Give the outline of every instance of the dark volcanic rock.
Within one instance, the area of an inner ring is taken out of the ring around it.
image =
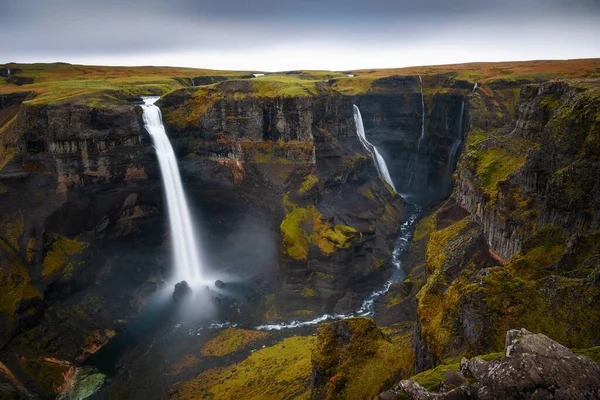
[[[190,295],[191,295],[192,291],[187,282],[183,281],[176,284],[174,290],[173,294],[173,298],[175,301],[179,301]]]
[[[416,382],[408,380],[400,382],[399,388],[403,389],[411,399],[456,399],[460,398],[484,400],[503,399],[600,399],[600,366],[587,357],[577,356],[570,350],[542,334],[534,334],[524,329],[508,331],[505,350],[506,354],[503,358],[490,361],[485,361],[476,357],[469,362],[468,371],[476,381],[472,383],[466,383],[446,394],[432,393],[419,386]]]
[[[226,285],[225,283],[220,280],[216,280],[218,281],[215,281],[215,287],[220,288],[218,289],[223,289]]]

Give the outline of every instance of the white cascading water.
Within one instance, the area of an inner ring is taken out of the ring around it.
[[[10,68],[7,68],[7,77],[10,78],[11,77],[11,73]]]
[[[154,104],[160,97],[143,97],[144,102],[142,106],[144,124],[152,139],[155,147],[166,195],[170,227],[170,235],[174,254],[175,270],[175,277],[176,282],[184,280],[191,286],[196,286],[202,283],[202,267],[201,260],[198,250],[198,245],[182,183],[176,158],[162,121],[162,115],[160,109]]]
[[[416,172],[415,170],[417,166],[419,157],[419,153],[422,142],[425,136],[425,107],[424,100],[423,81],[421,76],[419,76],[421,97],[422,113],[421,135],[418,142],[417,152],[411,170],[411,174],[409,178],[408,185],[410,186],[414,177]]]
[[[425,136],[425,111],[424,98],[423,85],[423,81],[421,76],[419,76],[420,84],[421,97],[422,111],[422,118],[421,135],[418,144],[418,149],[420,149],[421,143]]]
[[[463,100],[461,104],[458,127],[457,130],[457,134],[452,146],[449,156],[445,175],[447,178],[451,178],[450,174],[451,175],[454,164],[454,158],[458,149],[462,143],[463,132],[464,110],[465,105]]]
[[[396,190],[392,180],[388,169],[384,159],[379,152],[376,147],[367,140],[364,128],[362,117],[359,108],[355,105],[353,105],[354,111],[354,118],[358,136],[359,140],[362,145],[371,155],[375,163],[375,165],[381,178],[392,187],[395,192]]]
[[[473,88],[473,92],[474,91],[478,88],[478,85],[476,81]]]

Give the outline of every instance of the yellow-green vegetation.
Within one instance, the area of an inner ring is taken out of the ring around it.
[[[261,339],[268,337],[268,333],[260,331],[241,329],[233,328],[229,328],[219,332],[218,336],[212,339],[205,344],[201,351],[202,354],[206,356],[215,356],[219,357],[236,352]]]
[[[366,93],[370,91],[374,81],[378,78],[375,77],[367,76],[361,76],[352,78],[346,77],[339,79],[333,84],[333,88],[337,91],[343,94],[350,95],[355,95],[362,94]]]
[[[315,297],[316,295],[315,290],[311,288],[305,288],[301,290],[300,293],[302,297]]]
[[[450,240],[457,237],[467,226],[471,219],[469,215],[443,229],[432,231],[429,237],[426,253],[426,261],[427,267],[430,273],[433,273],[441,268],[442,264],[448,259],[448,253],[447,245]]]
[[[310,245],[317,246],[323,254],[331,254],[337,249],[342,249],[349,248],[352,242],[352,238],[358,235],[357,231],[352,227],[341,224],[337,224],[333,225],[324,219],[322,215],[314,206],[304,207],[300,207],[292,204],[280,226],[283,241],[282,252],[293,259],[300,260],[307,260]]]
[[[600,363],[600,346],[596,346],[591,348],[583,349],[572,349],[573,352],[579,356],[585,356],[590,358],[596,362],[596,363]]]
[[[596,77],[600,76],[598,68],[599,59],[576,59],[574,60],[563,60],[504,62],[485,62],[431,66],[425,66],[390,69],[381,69],[359,70],[351,71],[357,78],[370,77],[377,78],[398,75],[402,76],[411,75],[426,75],[454,73],[456,78],[480,83],[493,82],[499,79],[515,81],[519,79],[532,80],[547,80],[562,77],[566,78],[589,77]]]
[[[170,107],[166,109],[163,115],[165,121],[171,125],[181,128],[187,128],[192,126],[218,101],[223,98],[223,94],[214,87],[214,84],[206,87],[200,87],[189,92],[182,104],[178,104],[177,107]]]
[[[35,385],[38,390],[43,393],[48,394],[58,393],[58,389],[65,381],[64,375],[70,367],[62,363],[44,360],[44,359],[37,357],[35,358],[22,358],[19,360],[20,366],[27,376]]]
[[[517,326],[525,328],[533,332],[541,332],[570,347],[585,348],[594,344],[596,335],[593,327],[600,324],[600,315],[587,305],[600,303],[600,288],[589,284],[588,278],[593,272],[592,262],[599,253],[600,247],[597,243],[600,233],[594,233],[579,236],[569,252],[565,254],[565,248],[569,235],[560,227],[547,225],[538,227],[522,246],[522,250],[502,267],[489,268],[485,274],[480,274],[480,269],[489,266],[490,259],[475,246],[472,251],[465,246],[477,233],[477,229],[465,227],[465,218],[458,221],[440,221],[440,214],[438,210],[435,222],[423,220],[423,239],[427,240],[427,263],[430,275],[417,296],[421,332],[433,354],[439,359],[464,352],[468,355],[503,349],[505,332]],[[464,318],[470,318],[480,333],[480,339],[470,342],[464,341],[460,327]],[[460,269],[452,263],[450,254],[469,254],[469,258],[461,260]],[[553,271],[549,268],[561,261],[560,269]]]
[[[454,357],[443,360],[438,366],[432,369],[424,371],[410,378],[415,381],[425,388],[431,391],[437,392],[441,381],[444,380],[444,373],[449,370],[458,371],[460,367],[460,362],[461,357]],[[501,358],[504,356],[504,352],[496,352],[478,356],[476,357],[482,359],[485,361],[489,361]]]
[[[417,223],[413,237],[413,241],[418,241],[422,239],[431,233],[435,229],[436,219],[436,214],[431,214],[421,219],[418,223]]]
[[[448,315],[453,315],[451,311],[471,287],[467,279],[469,275],[465,271],[460,273],[459,277],[453,281],[447,281],[446,276],[447,269],[445,265],[449,260],[452,254],[460,251],[462,244],[477,234],[477,230],[473,225],[469,225],[470,217],[468,216],[458,221],[452,222],[442,229],[434,230],[429,236],[426,251],[426,265],[430,275],[426,282],[417,295],[418,304],[417,309],[421,325],[422,335],[426,337],[433,353],[438,357],[444,355],[447,347],[456,329]]]
[[[320,81],[318,80],[301,79],[293,75],[274,75],[270,74],[265,76],[256,78],[252,80],[252,85],[253,95],[260,97],[296,97],[311,96],[317,94],[317,90],[316,83]]]
[[[315,337],[301,337],[288,338],[277,344],[257,351],[241,362],[224,368],[211,369],[182,384],[170,398],[175,399],[196,399],[203,398],[226,399],[308,399],[310,395],[311,378],[312,376],[311,353],[316,341]]]
[[[15,76],[31,79],[33,83],[20,86],[12,85],[6,85],[0,86],[0,93],[5,92],[30,91],[37,94],[36,98],[28,102],[32,104],[45,104],[70,101],[75,101],[88,104],[94,107],[102,107],[114,102],[127,101],[132,96],[148,94],[161,95],[176,89],[186,87],[189,78],[205,75],[235,77],[249,74],[248,72],[220,71],[200,69],[165,67],[120,67],[86,66],[57,63],[55,64],[9,64],[10,68],[15,71]]]
[[[85,242],[81,242],[76,239],[72,239],[59,235],[55,235],[51,242],[51,246],[44,257],[42,274],[45,278],[60,272],[63,276],[71,273],[76,264],[76,262],[72,260],[73,256],[80,254],[88,247],[89,243]]]
[[[243,141],[239,143],[244,154],[244,158],[248,163],[267,164],[309,164],[313,158],[314,144],[310,141],[279,141],[275,142],[267,141],[260,142],[256,141]]]
[[[458,371],[460,366],[460,363],[447,364],[443,363],[432,369],[424,371],[410,378],[423,387],[431,391],[435,391],[439,390],[440,382],[443,381],[445,371],[451,370]]]
[[[280,318],[280,317],[277,311],[276,297],[274,293],[273,293],[264,297],[264,302],[266,311],[264,317],[268,320],[272,320]]]
[[[312,353],[313,366],[321,378],[315,385],[316,398],[333,399],[358,399],[371,398],[391,386],[400,379],[410,376],[413,370],[414,354],[411,341],[412,334],[410,330],[395,337],[393,341],[378,329],[373,320],[365,318],[354,318],[321,325],[318,330],[317,344]]]
[[[4,215],[0,223],[0,241],[2,241],[9,246],[16,252],[19,248],[19,241],[24,232],[25,221],[22,213],[19,211],[15,213]]]
[[[476,172],[484,191],[489,194],[492,199],[496,197],[498,183],[507,179],[509,175],[523,165],[525,161],[525,155],[514,154],[508,150],[496,147],[485,150],[481,153],[478,160]]]
[[[302,183],[298,191],[299,195],[305,193],[309,191],[318,184],[319,180],[317,176],[313,174],[309,174],[306,178]]]
[[[0,268],[0,281],[2,284],[2,290],[0,290],[0,321],[4,321],[0,327],[6,331],[14,320],[17,307],[22,300],[27,300],[37,298],[42,296],[39,290],[32,284],[30,275],[27,267],[20,258],[4,241],[0,240],[0,257],[2,257],[3,263],[2,268]]]
[[[365,185],[360,189],[360,193],[365,197],[369,199],[375,199],[375,196],[372,191],[370,187],[370,185]]]

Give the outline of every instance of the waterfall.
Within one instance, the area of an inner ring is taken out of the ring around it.
[[[190,78],[191,83],[194,88],[195,86],[194,78]]]
[[[10,68],[7,67],[7,78],[10,78],[11,77],[11,73]]]
[[[423,85],[423,81],[421,76],[419,76],[420,84],[421,98],[422,112],[422,116],[421,135],[418,144],[418,149],[420,149],[421,143],[424,138],[425,134],[425,111],[424,98]]]
[[[383,180],[391,186],[394,191],[396,191],[395,187],[392,180],[388,169],[384,159],[379,152],[376,147],[367,140],[365,132],[361,114],[359,108],[355,105],[353,105],[354,113],[354,118],[358,136],[359,140],[362,145],[371,155],[375,163],[375,165],[380,176]]]
[[[143,114],[144,125],[151,137],[155,147],[166,195],[172,248],[174,253],[175,273],[175,278],[177,282],[184,280],[191,286],[197,285],[202,282],[201,270],[202,266],[198,246],[182,184],[176,158],[163,124],[160,109],[154,104],[160,97],[144,97]]]
[[[473,93],[478,87],[478,85],[476,81],[473,88]]]
[[[420,148],[421,148],[421,144],[425,136],[425,107],[424,100],[423,81],[421,76],[419,76],[420,86],[421,98],[422,112],[421,135],[418,142],[417,152],[414,159],[413,165],[411,169],[411,174],[409,178],[408,185],[410,187],[416,172],[416,168],[418,164]]]
[[[448,160],[445,176],[451,178],[452,169],[454,164],[454,158],[458,149],[462,143],[463,131],[464,109],[465,105],[463,100],[461,104],[458,127],[457,130],[457,134],[452,146],[451,149]]]

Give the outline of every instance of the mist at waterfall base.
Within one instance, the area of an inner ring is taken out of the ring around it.
[[[176,311],[180,321],[202,321],[223,313],[223,308],[240,310],[239,304],[252,293],[253,288],[247,282],[254,277],[243,271],[244,259],[269,264],[265,258],[275,258],[275,245],[265,231],[264,223],[241,218],[235,230],[224,240],[220,237],[212,241],[210,233],[218,231],[219,227],[203,230],[195,222],[206,218],[195,219],[187,199],[189,193],[184,192],[178,161],[162,121],[161,110],[154,104],[159,97],[144,97],[142,106],[144,125],[151,137],[159,164],[166,202],[172,263],[171,273],[164,288],[155,294],[156,300],[171,301],[173,291],[176,284],[185,281],[191,290],[178,297]],[[224,287],[215,287],[216,280],[227,283]],[[247,255],[249,245],[256,254]],[[206,246],[211,248],[211,256],[205,250]],[[227,303],[228,307],[220,306]]]

